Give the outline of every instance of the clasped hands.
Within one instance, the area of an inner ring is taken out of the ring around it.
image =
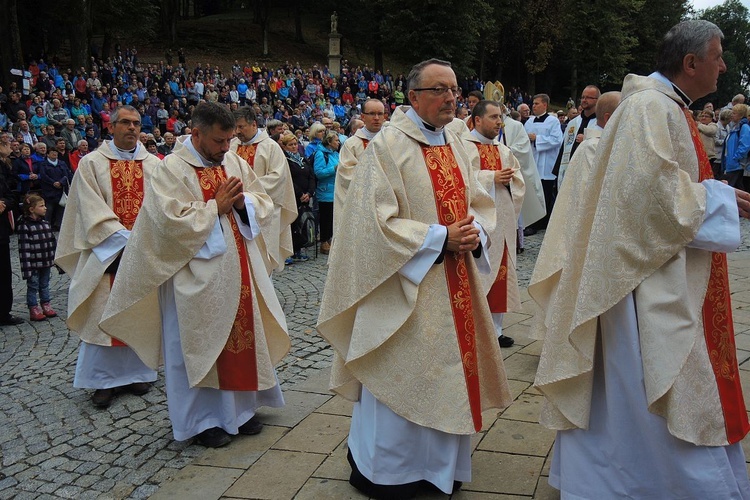
[[[507,186],[509,185],[516,170],[509,168],[505,168],[503,169],[494,171],[494,182],[497,184],[501,184]]]
[[[233,207],[239,210],[244,207],[244,200],[243,185],[239,178],[235,177],[230,177],[219,185],[215,192],[214,197],[218,207],[218,211],[220,215],[229,213]]]
[[[466,253],[474,250],[480,245],[479,229],[473,225],[474,215],[470,215],[465,218],[447,226],[448,236],[446,247],[448,251],[459,253]]]

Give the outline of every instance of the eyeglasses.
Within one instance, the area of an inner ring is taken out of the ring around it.
[[[384,117],[385,115],[385,113],[381,112],[363,112],[362,115],[372,116],[377,117]]]
[[[114,123],[119,123],[124,125],[128,128],[131,124],[132,125],[137,128],[141,126],[141,121],[137,120],[133,120],[121,119]]]
[[[442,87],[420,88],[410,89],[416,92],[417,91],[430,91],[434,96],[439,97],[444,95],[450,91],[454,97],[460,96],[462,92],[461,88],[456,86],[457,87]]]
[[[581,96],[581,100],[598,100],[598,97],[592,96]]]

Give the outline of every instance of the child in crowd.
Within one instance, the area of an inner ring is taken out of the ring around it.
[[[51,269],[54,264],[54,257],[56,246],[56,241],[49,222],[44,219],[47,209],[44,199],[40,195],[31,194],[26,197],[24,203],[24,214],[16,229],[18,236],[18,246],[23,278],[27,281],[27,305],[30,309],[30,321],[40,321],[57,315],[50,305],[50,296],[49,285]],[[41,308],[38,300],[41,300]]]

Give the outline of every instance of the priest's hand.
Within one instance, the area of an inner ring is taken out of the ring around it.
[[[474,251],[480,244],[479,231],[473,224],[474,218],[473,214],[466,217],[466,218],[447,226],[448,234],[448,239],[446,249],[451,252],[464,253]]]
[[[244,200],[243,187],[239,178],[235,177],[230,177],[219,186],[216,190],[214,197],[218,207],[219,215],[227,214],[233,207],[240,209],[244,206]]]
[[[494,176],[494,182],[497,184],[501,184],[506,186],[509,185],[515,172],[515,170],[508,168],[504,168],[506,169],[496,170]]]
[[[740,190],[735,188],[735,192],[739,213],[740,216],[750,220],[750,193]]]

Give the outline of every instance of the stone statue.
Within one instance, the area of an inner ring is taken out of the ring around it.
[[[331,33],[337,33],[337,27],[338,17],[336,11],[334,11],[331,17]]]

